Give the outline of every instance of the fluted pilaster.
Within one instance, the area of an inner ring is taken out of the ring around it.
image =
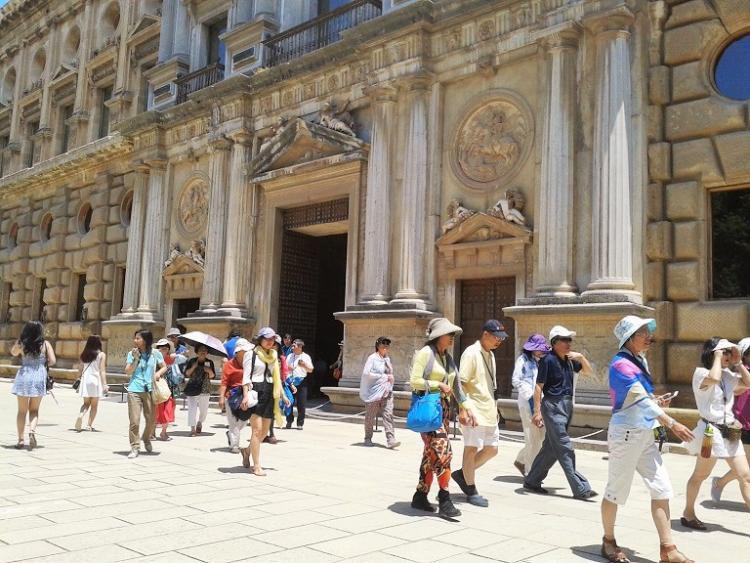
[[[139,303],[141,274],[141,265],[144,254],[143,249],[144,227],[146,220],[146,210],[147,197],[146,190],[149,179],[149,167],[142,165],[137,165],[135,169],[135,178],[131,211],[130,224],[128,228],[128,240],[122,314],[132,314],[136,312]]]
[[[161,274],[168,243],[167,234],[167,228],[169,224],[168,209],[168,201],[165,178],[166,174],[166,161],[150,161],[148,164],[150,168],[146,207],[147,219],[145,223],[144,233],[143,256],[138,311],[141,315],[155,319],[163,318],[162,305],[162,292],[163,282]]]

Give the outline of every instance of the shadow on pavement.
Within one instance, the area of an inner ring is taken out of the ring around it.
[[[375,448],[388,449],[386,445],[373,442],[372,446],[368,446],[363,442],[356,442],[349,445],[356,447],[369,448]]]
[[[161,451],[154,451],[150,453],[143,450],[139,451],[139,457],[152,457],[161,455]],[[124,451],[113,451],[112,454],[123,456],[127,456],[130,452],[130,450],[126,450]]]
[[[594,561],[602,561],[605,559],[600,555],[601,545],[592,544],[592,545],[575,546],[569,547],[573,554],[587,560]],[[647,559],[634,555],[634,552],[630,549],[620,546],[632,563],[652,563],[652,560]]]
[[[28,444],[29,443],[25,442],[22,448],[18,448],[17,449],[16,444],[9,445],[11,444],[5,444],[1,445],[2,449],[15,450],[28,450]],[[44,449],[45,446],[37,444],[37,446],[33,449],[35,450],[40,449]]]
[[[170,434],[172,436],[187,437],[191,437],[191,431],[182,431],[176,430],[178,431],[171,431]],[[217,433],[208,432],[204,431],[193,437],[197,438],[205,436],[213,436]]]
[[[711,500],[706,500],[700,503],[702,506],[708,509],[715,509],[728,510],[740,512],[750,512],[746,505],[742,502],[730,501],[721,501],[718,503],[716,503]]]
[[[524,478],[525,477],[513,475],[502,475],[494,477],[494,481],[516,484],[523,484]]]
[[[733,530],[719,524],[704,522],[707,528],[705,531],[692,529],[681,525],[679,517],[672,520],[672,529],[692,534],[694,533],[701,534],[708,534],[714,531],[719,531],[734,535],[750,538],[750,534]]]
[[[434,517],[439,518],[437,511],[437,506],[435,506],[437,512],[429,512],[412,508],[410,502],[395,502],[388,507],[388,510],[398,514],[417,517]]]

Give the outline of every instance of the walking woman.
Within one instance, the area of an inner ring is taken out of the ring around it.
[[[84,400],[75,423],[75,431],[81,432],[83,419],[87,411],[89,411],[87,430],[94,431],[93,425],[97,413],[99,399],[105,395],[108,391],[106,375],[106,354],[102,352],[102,344],[101,337],[97,335],[90,335],[87,340],[85,347],[80,356],[79,377],[80,383],[78,393]]]
[[[741,426],[736,420],[733,410],[735,397],[750,388],[750,371],[742,364],[740,351],[737,345],[718,337],[705,341],[701,357],[701,365],[694,372],[692,384],[697,408],[701,417],[695,430],[693,440],[685,444],[690,453],[697,456],[695,468],[687,484],[686,504],[681,521],[682,526],[698,530],[707,530],[705,524],[698,519],[695,513],[695,503],[701,484],[710,474],[718,459],[724,459],[732,471],[736,474],[745,504],[750,508],[750,469],[741,441]]]
[[[215,369],[213,361],[207,357],[209,350],[205,345],[196,345],[195,349],[196,357],[190,358],[186,364],[185,375],[189,380],[184,389],[184,393],[187,397],[188,423],[191,429],[190,437],[194,437],[202,432],[202,425],[206,418],[209,405],[211,386],[211,379],[215,377]]]
[[[140,330],[135,332],[134,341],[134,348],[129,351],[126,359],[125,374],[131,377],[127,388],[128,395],[129,436],[131,450],[128,456],[129,460],[139,456],[141,438],[148,453],[153,451],[151,440],[155,424],[153,399],[151,393],[153,389],[153,382],[160,379],[167,369],[163,356],[158,350],[152,350],[153,336],[149,330]],[[141,412],[146,423],[143,434],[139,436]]]
[[[601,554],[607,560],[616,563],[629,563],[628,558],[615,540],[614,530],[618,507],[627,501],[635,472],[639,473],[651,495],[651,514],[659,536],[661,562],[691,562],[674,545],[672,537],[669,504],[673,492],[669,476],[654,438],[654,429],[661,427],[670,429],[678,438],[688,441],[693,438],[692,432],[663,411],[671,399],[669,395],[658,397],[653,394],[653,382],[645,355],[652,344],[656,321],[630,315],[620,320],[613,330],[620,349],[609,366],[609,387],[613,405],[613,412],[608,431],[608,446],[609,452],[608,479],[601,507],[601,514],[604,532]]]
[[[226,435],[231,453],[239,453],[239,448],[241,431],[247,424],[247,419],[238,418],[227,403],[231,393],[237,393],[236,389],[242,387],[243,375],[243,364],[245,353],[253,351],[253,345],[244,338],[239,337],[232,343],[232,358],[223,365],[219,397],[219,410],[224,410],[227,418],[228,428]]]
[[[241,448],[243,466],[250,469],[255,476],[265,476],[260,459],[260,449],[261,443],[268,433],[274,418],[279,425],[283,421],[279,407],[279,401],[282,397],[280,371],[275,344],[275,331],[269,327],[263,327],[255,339],[256,345],[252,352],[245,352],[243,360],[243,400],[241,404],[241,409],[246,411],[249,407],[251,413],[250,422],[252,433],[249,447]],[[257,404],[250,406],[251,391],[257,392]],[[283,401],[287,404],[288,400],[284,396]],[[252,467],[249,465],[252,456]]]
[[[17,424],[18,440],[15,448],[20,449],[24,447],[24,432],[28,413],[29,450],[33,449],[37,444],[35,432],[37,427],[39,410],[42,399],[46,393],[47,369],[56,363],[56,357],[53,348],[44,338],[42,324],[37,321],[29,321],[24,325],[20,337],[11,348],[11,355],[15,357],[20,356],[22,364],[17,373],[10,391],[17,396]]]
[[[517,391],[518,395],[517,399],[524,437],[524,446],[517,455],[514,465],[524,477],[526,472],[531,466],[542,445],[545,435],[544,425],[538,426],[532,423],[534,392],[536,385],[539,361],[550,349],[544,336],[540,334],[531,334],[523,346],[523,350],[516,360],[512,378],[512,385]]]
[[[461,388],[457,367],[448,351],[453,347],[455,337],[462,333],[462,329],[445,318],[437,318],[430,321],[427,332],[427,344],[415,354],[410,379],[411,387],[415,392],[430,393],[440,393],[443,419],[443,424],[435,432],[420,433],[424,446],[419,472],[419,481],[411,503],[412,508],[432,512],[436,509],[429,503],[428,495],[433,479],[437,477],[439,488],[438,499],[439,515],[450,518],[460,516],[461,512],[452,503],[448,489],[451,477],[450,466],[452,455],[451,445],[447,432],[449,425],[449,399],[452,394],[459,403],[459,418],[462,424],[474,426],[474,422],[470,411],[465,408],[466,398]]]
[[[176,399],[179,395],[179,378],[177,379],[173,376],[176,354],[171,354],[171,343],[167,338],[161,338],[155,345],[156,349],[162,354],[167,370],[164,376],[170,389],[170,398],[166,401],[156,405],[155,425],[161,427],[159,439],[163,441],[167,441],[172,439],[168,436],[168,426],[175,421],[175,413]]]
[[[280,377],[282,385],[282,395],[284,395],[284,389],[289,371],[288,365],[285,357],[281,354],[282,348],[282,340],[280,334],[275,334],[275,349],[277,353],[280,372]],[[274,434],[274,424],[272,423],[269,429],[269,434],[263,440],[264,443],[277,444],[278,441]],[[279,403],[283,404],[283,396]],[[279,406],[281,410],[281,405],[279,405]]]
[[[375,445],[372,440],[373,434],[373,425],[378,414],[381,413],[388,449],[396,449],[400,444],[395,438],[393,422],[393,409],[394,399],[393,395],[394,373],[392,362],[389,356],[391,340],[384,336],[380,336],[375,343],[375,352],[367,358],[361,378],[360,391],[360,396],[366,407],[366,413],[364,423],[365,428],[364,445],[370,447]]]

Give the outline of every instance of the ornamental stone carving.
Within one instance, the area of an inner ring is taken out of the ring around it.
[[[496,189],[499,184],[509,181],[515,176],[528,157],[533,144],[533,118],[530,110],[522,98],[509,91],[495,91],[470,104],[468,110],[455,131],[450,163],[455,176],[467,187],[483,190]]]
[[[526,220],[524,216],[521,212],[525,204],[525,197],[519,189],[509,189],[497,203],[486,211],[483,214],[522,226],[526,226]],[[458,199],[454,199],[449,202],[447,209],[448,219],[442,226],[442,232],[445,234],[454,229],[468,219],[477,214],[477,211],[464,207]]]
[[[190,183],[183,191],[180,198],[178,206],[178,214],[179,224],[186,234],[190,235],[202,232],[205,229],[208,215],[208,190],[207,185],[202,181]]]
[[[349,101],[346,102],[340,110],[338,104],[332,101],[324,104],[320,111],[319,125],[353,137],[357,137],[354,130],[355,126],[354,120],[348,110]]]

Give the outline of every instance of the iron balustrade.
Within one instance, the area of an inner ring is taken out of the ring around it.
[[[379,17],[382,13],[382,0],[355,0],[341,7],[281,33],[262,42],[268,48],[268,56],[266,66],[271,67],[282,64],[336,42],[340,40],[342,31],[352,28],[362,23]]]
[[[216,62],[205,67],[178,78],[175,82],[177,89],[176,103],[180,104],[186,101],[188,96],[193,93],[208,87],[220,81],[224,78],[224,65]]]

